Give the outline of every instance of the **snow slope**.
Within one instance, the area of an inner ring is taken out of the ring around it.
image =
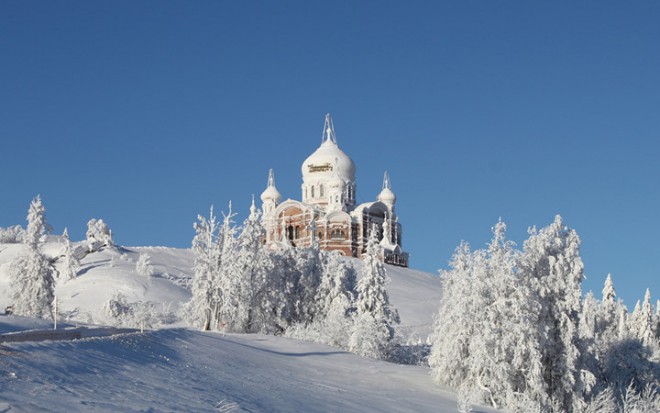
[[[134,412],[141,411],[164,412],[336,412],[457,412],[455,396],[433,384],[427,368],[394,364],[360,357],[331,347],[280,337],[257,335],[224,335],[187,329],[179,322],[142,334],[122,334],[110,337],[85,338],[73,341],[10,342],[0,343],[0,412]],[[189,286],[194,258],[191,250],[160,247],[104,248],[83,258],[76,280],[58,281],[56,291],[60,309],[61,328],[70,328],[79,323],[108,324],[102,309],[103,303],[120,291],[129,302],[151,301],[174,313],[190,297]],[[390,300],[400,310],[402,335],[426,339],[441,296],[438,276],[412,270],[388,266]],[[21,252],[21,244],[0,244],[0,312],[9,303],[9,262]],[[0,334],[52,328],[50,321],[0,316]],[[134,266],[141,252],[149,254],[155,270],[153,278],[138,275]],[[43,251],[53,259],[62,253],[63,244],[58,237],[50,237]],[[118,330],[102,329],[97,333],[87,331],[82,336],[116,334]],[[33,331],[27,337],[48,337],[48,331]],[[353,259],[353,264],[359,269],[361,261]]]
[[[61,319],[80,322],[102,324],[110,322],[102,312],[103,304],[117,293],[123,294],[128,302],[138,302],[143,301],[160,303],[164,312],[177,312],[181,303],[188,301],[190,297],[189,284],[193,271],[194,256],[191,250],[162,247],[121,247],[104,249],[83,257],[77,279],[66,281],[58,281],[56,291]],[[416,336],[425,340],[430,331],[433,318],[438,308],[440,297],[440,286],[439,277],[424,272],[387,265],[387,269],[391,282],[389,289],[391,303],[399,310],[401,321],[399,330],[404,337]],[[19,244],[0,244],[0,311],[10,304],[8,271],[11,260],[19,254],[23,246]],[[141,252],[149,254],[155,271],[154,277],[145,277],[137,274],[135,266]],[[64,245],[60,238],[50,236],[43,250],[50,257],[57,257],[62,253]],[[356,259],[349,259],[359,271],[361,261]]]
[[[246,412],[457,412],[455,397],[432,383],[426,368],[393,364],[364,358],[326,346],[279,337],[258,335],[225,335],[182,329],[164,329],[151,332],[65,342],[17,343],[0,347],[0,412],[89,412],[216,412],[221,411]],[[492,411],[481,407],[475,411]]]

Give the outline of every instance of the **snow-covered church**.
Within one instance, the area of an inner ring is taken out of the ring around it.
[[[383,250],[383,260],[387,263],[404,267],[408,266],[409,254],[402,250],[402,228],[395,211],[396,195],[391,191],[389,175],[385,172],[382,188],[376,201],[356,205],[356,167],[351,158],[338,147],[333,124],[331,117],[327,113],[321,145],[302,163],[302,201],[288,199],[280,203],[281,195],[276,188],[272,168],[269,173],[267,188],[261,195],[263,213],[262,218],[266,233],[266,243],[272,248],[309,247],[315,236],[323,250],[335,250],[346,256],[359,257],[366,252],[367,241],[372,231],[376,231]]]

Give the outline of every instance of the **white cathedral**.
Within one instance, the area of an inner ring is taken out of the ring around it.
[[[367,241],[372,231],[376,231],[380,244],[383,248],[383,260],[387,263],[404,267],[408,266],[409,254],[402,250],[402,230],[395,211],[396,196],[391,190],[389,176],[385,171],[382,189],[375,201],[356,205],[356,167],[350,157],[338,147],[331,116],[326,114],[321,146],[302,163],[302,201],[288,199],[282,202],[280,193],[276,188],[272,168],[269,173],[267,189],[261,194],[263,216],[262,220],[266,231],[266,243],[272,248],[309,247],[316,236],[321,249],[338,251],[344,256],[361,257],[366,251]]]

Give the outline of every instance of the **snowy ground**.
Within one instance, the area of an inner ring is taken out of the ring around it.
[[[152,332],[124,334],[107,337],[83,338],[95,334],[100,336],[121,332],[114,330],[83,330],[87,335],[76,341],[0,342],[0,412],[86,412],[91,411],[216,412],[220,411],[281,412],[326,412],[345,411],[368,412],[457,412],[455,396],[433,384],[426,368],[393,364],[364,358],[326,346],[279,337],[256,335],[226,335],[200,332],[180,327],[177,323]],[[84,257],[77,279],[59,283],[56,290],[64,322],[68,318],[70,323],[59,327],[72,329],[79,322],[103,324],[102,304],[119,291],[130,301],[150,301],[159,303],[169,311],[174,311],[190,297],[187,287],[194,258],[190,250],[156,247],[131,248],[107,249]],[[389,266],[391,302],[399,309],[404,335],[426,338],[439,302],[440,288],[438,277],[422,272]],[[19,244],[0,244],[0,309],[9,304],[7,275],[10,261],[20,252]],[[49,321],[0,316],[0,334],[28,330],[47,330],[53,327]],[[135,265],[140,252],[149,253],[156,272],[154,277],[147,278],[136,274]],[[48,255],[57,256],[62,246],[55,237],[44,248]],[[483,408],[474,411],[490,411]]]
[[[17,343],[0,347],[0,412],[81,412],[216,412],[220,411],[249,412],[457,412],[454,395],[432,384],[426,368],[398,365],[364,358],[326,346],[278,337],[258,335],[225,335],[182,329],[164,329],[142,334],[128,334],[111,337],[61,342]]]

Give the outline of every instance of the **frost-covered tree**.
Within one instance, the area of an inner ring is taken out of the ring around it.
[[[614,304],[616,301],[616,295],[611,274],[608,274],[606,278],[602,292],[602,303]]]
[[[578,326],[579,316],[581,309],[581,283],[584,277],[584,268],[580,255],[580,239],[575,231],[565,226],[558,214],[553,223],[539,231],[532,229],[529,237],[524,246],[523,269],[534,282],[533,287],[541,305],[536,324],[541,353],[542,375],[553,410],[577,411],[582,407],[583,394],[589,391],[583,377],[590,374],[584,371],[579,364],[580,356]]]
[[[465,362],[470,356],[470,345],[478,332],[476,316],[482,309],[471,297],[473,291],[471,286],[477,278],[475,274],[482,265],[483,254],[473,254],[468,243],[462,242],[455,250],[450,263],[450,270],[441,272],[442,288],[443,293],[432,339],[432,348],[429,360],[434,380],[457,390],[461,389],[464,393],[468,393],[464,384],[469,381],[470,373]]]
[[[186,315],[188,320],[191,324],[199,327],[203,330],[209,330],[211,323],[211,319],[213,308],[213,281],[218,270],[219,258],[219,251],[216,239],[216,232],[218,228],[218,223],[211,207],[208,219],[200,215],[198,216],[198,220],[194,225],[196,234],[192,242],[192,249],[195,255],[194,273],[191,290],[192,294],[191,300],[186,304]]]
[[[356,274],[354,269],[347,261],[343,260],[337,251],[321,252],[321,280],[314,299],[316,313],[312,322],[306,325],[298,324],[287,330],[287,334],[296,338],[322,343],[337,347],[348,349],[349,338],[345,332],[352,330],[356,282]]]
[[[580,314],[579,333],[582,340],[588,340],[593,341],[599,332],[600,328],[598,320],[599,304],[590,290],[583,300],[582,309]]]
[[[237,231],[233,219],[237,215],[232,212],[232,205],[230,201],[229,206],[229,210],[227,214],[223,213],[223,222],[219,229],[217,240],[217,247],[218,251],[217,260],[217,270],[214,274],[212,285],[212,301],[213,309],[212,327],[215,329],[227,330],[231,328],[238,304],[239,294],[237,281],[233,273],[233,267],[236,255],[236,233]]]
[[[62,279],[66,281],[71,280],[76,278],[77,272],[80,267],[80,264],[74,252],[73,247],[69,238],[67,229],[65,228],[63,235],[64,244],[63,259],[62,267],[60,275]]]
[[[24,231],[18,224],[14,226],[5,228],[0,227],[0,243],[22,243]]]
[[[464,243],[458,247],[452,259],[451,270],[442,273],[443,296],[433,335],[433,346],[429,360],[435,380],[471,395],[477,402],[486,402],[498,407],[505,406],[514,411],[531,411],[538,410],[545,397],[541,374],[540,351],[533,322],[538,311],[538,304],[533,298],[530,282],[516,269],[520,254],[514,248],[514,244],[505,239],[505,225],[501,220],[493,229],[493,238],[487,249],[471,252],[468,245]]]
[[[332,251],[323,254],[321,281],[314,300],[317,304],[317,315],[322,318],[327,317],[333,310],[337,310],[339,314],[343,313],[347,315],[353,305],[356,293],[356,280],[357,278],[355,270],[349,263],[342,259],[340,254],[336,251]]]
[[[651,346],[656,344],[655,336],[654,316],[651,301],[650,289],[647,289],[645,294],[643,303],[638,316],[635,320],[637,324],[634,328],[636,331],[637,336],[642,342],[645,345]]]
[[[608,274],[602,291],[602,300],[599,308],[597,321],[598,325],[598,332],[601,336],[601,338],[606,336],[612,339],[616,338],[618,334],[619,315],[620,309],[623,305],[619,302],[617,302],[613,280],[611,274]]]
[[[581,283],[583,268],[579,255],[579,239],[573,230],[566,228],[558,216],[552,225],[539,231],[531,230],[522,255],[514,250],[511,243],[504,241],[504,226],[501,222],[495,227],[493,240],[487,250],[470,251],[468,244],[461,244],[452,258],[451,270],[442,272],[443,295],[433,337],[433,345],[429,360],[435,380],[453,388],[474,401],[487,402],[514,412],[562,412],[573,413],[626,411],[626,387],[632,385],[633,392],[642,393],[646,384],[660,382],[660,352],[651,345],[643,343],[642,337],[648,338],[648,318],[653,313],[649,293],[629,318],[622,301],[617,301],[611,277],[605,283],[602,302],[597,301],[591,292],[581,301]],[[654,400],[652,395],[644,398]]]
[[[153,266],[151,262],[151,257],[146,253],[140,253],[139,257],[136,263],[136,272],[140,275],[146,277],[150,277],[154,275],[154,270]]]
[[[50,263],[41,250],[44,236],[50,228],[45,217],[45,209],[38,195],[30,204],[27,220],[28,224],[23,238],[25,247],[23,252],[11,263],[9,268],[11,296],[14,314],[32,317],[52,317],[51,308],[54,296],[54,281]]]
[[[94,252],[105,246],[106,247],[110,247],[114,246],[112,235],[112,232],[106,223],[101,219],[92,219],[87,223],[88,228],[86,234],[87,243],[89,252]]]
[[[271,258],[275,267],[269,280],[269,286],[266,305],[272,309],[272,332],[279,333],[283,333],[293,324],[298,323],[299,319],[297,311],[297,296],[299,288],[300,276],[297,263],[298,261],[293,248],[289,248],[271,253]]]
[[[23,236],[23,243],[29,248],[35,250],[39,249],[43,242],[46,234],[52,230],[45,217],[45,208],[38,194],[37,197],[31,202],[27,217],[28,225]]]
[[[320,247],[318,241],[314,237],[312,244],[309,248],[295,248],[294,255],[296,262],[296,269],[299,276],[294,298],[295,302],[296,322],[304,325],[308,325],[313,322],[319,312],[318,304],[315,300],[321,280],[322,267]]]
[[[367,250],[363,260],[363,265],[361,277],[357,285],[357,293],[355,321],[349,342],[350,350],[364,356],[375,358],[383,358],[387,354],[391,340],[394,336],[394,326],[399,323],[398,311],[390,303],[387,288],[389,281],[382,258],[382,250],[377,238],[377,229],[373,227],[367,245]]]
[[[235,305],[231,308],[228,317],[232,331],[243,332],[252,332],[267,331],[271,320],[272,311],[268,304],[269,275],[273,269],[272,262],[263,242],[265,231],[261,224],[259,212],[255,206],[253,198],[249,216],[244,222],[237,240],[235,257],[230,267],[232,286],[231,290],[236,296]]]
[[[126,296],[119,291],[115,291],[111,298],[103,303],[102,310],[106,318],[112,325],[119,326],[128,324],[133,316],[133,310],[131,306],[127,301]]]

